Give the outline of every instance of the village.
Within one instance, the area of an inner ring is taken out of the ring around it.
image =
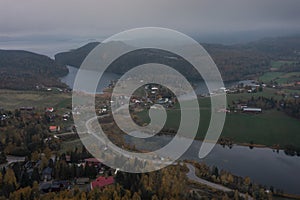
[[[21,106],[13,111],[7,111],[3,108],[1,109],[0,122],[1,127],[8,127],[12,122],[17,124],[25,122],[25,126],[31,127],[31,124],[40,124],[43,131],[35,131],[28,129],[27,133],[33,134],[31,138],[33,144],[23,144],[7,135],[5,139],[9,145],[3,147],[3,151],[10,155],[4,158],[9,162],[3,162],[2,167],[5,166],[1,172],[4,177],[7,171],[13,170],[17,182],[24,185],[38,183],[40,193],[46,193],[67,190],[72,190],[78,188],[83,191],[90,191],[96,188],[102,189],[106,186],[114,184],[116,180],[117,170],[105,166],[101,161],[94,158],[84,148],[80,149],[76,148],[60,151],[68,141],[76,139],[77,135],[76,128],[73,121],[73,115],[79,114],[76,109],[69,106],[61,107],[50,106],[40,107],[31,105]],[[248,81],[229,88],[220,88],[218,92],[224,92],[228,94],[231,99],[226,108],[220,108],[215,112],[225,112],[228,114],[241,113],[248,114],[261,114],[265,111],[279,107],[285,108],[287,102],[275,101],[268,97],[263,97],[266,91],[271,91],[279,97],[284,97],[281,86],[276,86],[264,84],[253,81]],[[161,86],[156,84],[148,84],[139,89],[131,98],[124,96],[120,96],[113,100],[109,100],[110,95],[106,93],[97,96],[101,98],[96,101],[96,113],[105,119],[111,117],[111,106],[117,105],[122,105],[129,100],[129,110],[135,114],[158,104],[169,110],[176,110],[178,102],[173,93]],[[21,149],[21,145],[30,145],[30,152],[21,152],[22,156],[22,160],[14,160],[11,155],[21,155],[16,150]],[[221,138],[220,143],[232,146],[232,141]],[[284,94],[289,98],[297,99],[299,94]],[[199,96],[200,101],[211,95],[217,95],[218,91],[204,96]],[[65,91],[54,91],[52,90],[42,91],[37,92],[56,93],[60,93]]]

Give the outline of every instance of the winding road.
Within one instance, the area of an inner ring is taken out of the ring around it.
[[[209,186],[209,187],[225,192],[235,191],[231,189],[221,185],[210,182],[204,179],[198,177],[195,172],[195,167],[192,165],[188,163],[186,163],[187,168],[188,166],[189,172],[185,175],[187,175],[187,178],[198,183]],[[246,198],[246,194],[242,193],[239,193],[240,196],[244,198]],[[253,199],[249,194],[248,196],[248,200],[253,200]]]
[[[233,191],[233,192],[235,191],[231,189],[222,185],[214,183],[198,177],[195,172],[195,167],[192,165],[188,163],[186,163],[187,166],[189,170],[190,171],[186,174],[187,178],[198,183],[209,186],[209,187],[225,192],[229,192]],[[87,120],[85,124],[87,129],[88,129],[88,133],[93,133],[92,128],[92,122],[98,118],[102,118],[107,116],[108,115],[104,115],[102,116],[98,116],[91,118],[88,120]],[[130,155],[124,154],[124,152],[118,152],[120,153],[124,156],[128,158],[132,158],[132,156]],[[246,194],[242,193],[239,193],[239,195],[245,199],[246,199]],[[247,199],[249,200],[253,200],[253,198],[249,195],[247,195]],[[153,161],[152,159],[152,162],[157,163],[162,163],[162,161]],[[125,106],[121,106],[117,111],[121,110]],[[110,144],[108,144],[109,147],[116,150],[115,148],[110,146]],[[105,141],[101,141],[104,142],[105,144]],[[81,139],[83,139],[82,137]],[[102,139],[101,137],[100,139]]]

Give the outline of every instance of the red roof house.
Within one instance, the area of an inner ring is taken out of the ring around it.
[[[91,189],[97,188],[101,188],[105,186],[110,185],[114,183],[114,179],[113,176],[109,176],[111,177],[99,177],[94,181],[91,182]]]
[[[46,112],[50,112],[51,114],[54,110],[54,108],[52,107],[48,107],[47,109],[46,107]]]
[[[50,133],[51,132],[56,132],[60,131],[60,127],[58,126],[49,126]]]

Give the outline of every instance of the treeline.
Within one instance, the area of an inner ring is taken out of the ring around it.
[[[88,191],[81,190],[76,186],[70,190],[66,190],[56,193],[52,192],[45,194],[40,193],[37,182],[35,182],[30,186],[20,188],[10,193],[8,196],[11,199],[65,199],[84,200],[88,199],[93,200],[136,200],[147,199],[152,200],[167,199],[172,200],[199,199],[199,194],[192,191],[186,178],[184,167],[178,165],[176,166],[171,166],[155,172],[139,174],[134,174],[119,172],[115,177],[115,184],[107,186],[101,189],[95,189]],[[206,193],[205,190],[210,191],[204,187],[204,191],[200,190],[201,196],[207,200],[211,195]],[[10,178],[10,182],[5,177],[5,184],[15,184],[16,182],[14,178]],[[213,195],[216,199],[220,199],[224,193],[220,192],[215,192],[215,195]],[[13,176],[13,171],[9,169],[9,173]],[[7,175],[3,176],[7,177]]]
[[[287,72],[299,72],[300,70],[300,62],[293,62],[291,63],[285,63],[281,66],[280,67],[278,71]]]
[[[295,118],[300,119],[300,100],[299,98],[296,98],[292,99],[284,99],[280,100],[278,104],[277,103],[278,109],[283,111],[288,115]]]
[[[205,164],[206,163],[201,163],[193,162],[193,164],[196,168],[196,174],[197,176],[215,183],[223,185],[233,190],[234,191],[238,191],[245,194],[249,199],[251,195],[254,199],[272,199],[272,194],[276,193],[277,194],[281,194],[284,192],[281,190],[277,190],[273,188],[275,187],[270,186],[270,188],[268,188],[264,186],[253,183],[249,177],[245,177],[245,178],[237,176],[234,175],[224,170],[220,170],[216,167],[214,166],[210,167]]]
[[[242,100],[232,101],[232,105],[229,105],[229,109],[232,111],[236,110],[239,105],[243,104],[248,106],[249,107],[256,107],[261,108],[264,110],[276,109],[283,112],[288,115],[295,118],[300,119],[300,99],[295,97],[289,98],[283,98],[279,100],[272,97],[268,98],[269,97],[260,96],[256,97],[252,96],[251,99],[247,100]]]

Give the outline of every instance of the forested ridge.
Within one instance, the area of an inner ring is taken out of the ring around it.
[[[64,87],[66,86],[57,79],[67,74],[68,70],[65,65],[59,64],[54,60],[46,56],[26,51],[18,50],[0,50],[0,88],[13,89],[18,89],[22,90],[27,89],[33,89],[38,85]]]
[[[257,77],[270,69],[272,61],[282,60],[296,62],[300,62],[300,36],[292,36],[290,37],[268,38],[248,43],[232,45],[210,44],[202,44],[217,65],[221,73],[224,81],[231,81],[242,80]],[[62,52],[55,55],[55,60],[43,55],[20,50],[0,50],[0,88],[28,90],[33,89],[38,85],[42,85],[46,87],[67,87],[58,79],[69,72],[65,65],[70,65],[79,68],[86,56],[100,43],[98,42],[93,42],[67,52]],[[133,67],[150,62],[155,62],[171,66],[178,70],[190,79],[201,79],[201,77],[191,65],[184,59],[170,52],[154,49],[144,49],[135,51],[122,56],[113,62],[109,68],[108,72],[123,74]],[[288,71],[298,71],[298,65],[286,67]]]
[[[295,61],[300,60],[300,36],[290,36],[292,37],[268,38],[243,44],[230,45],[212,44],[202,44],[203,46],[211,56],[217,65],[220,71],[222,76],[225,81],[233,81],[256,77],[270,69],[271,61],[282,60],[291,60]],[[182,58],[169,52],[152,49],[144,49],[138,51],[132,52],[122,56],[113,63],[108,70],[110,72],[122,74],[135,66],[152,61],[171,66],[180,71],[189,78],[194,79],[199,79],[199,76],[193,68]],[[92,49],[101,43],[93,42],[71,51],[59,53],[55,55],[56,61],[62,64],[70,65],[76,67],[80,67],[84,59]]]

